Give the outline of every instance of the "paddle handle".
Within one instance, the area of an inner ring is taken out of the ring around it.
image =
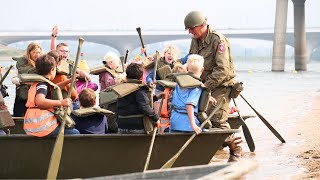
[[[122,62],[121,60],[123,73],[125,73],[125,69],[124,65],[126,64],[128,56],[129,51],[127,48],[124,59]]]
[[[8,75],[10,71],[14,65],[10,65],[10,66],[4,75],[1,79],[0,81],[0,85],[2,85],[2,83],[3,83],[5,79]]]
[[[254,109],[249,102],[244,98],[242,94],[239,95],[242,97],[242,98],[250,107],[257,115],[262,121],[269,129],[282,143],[285,143],[286,142],[282,137],[271,125],[256,109],[255,111],[255,107]]]
[[[156,51],[156,56],[155,60],[154,64],[155,62],[154,67],[153,82],[154,84],[156,81],[156,76],[157,70],[158,66],[157,68],[158,64],[159,57],[159,53],[160,52]]]
[[[127,48],[124,60],[124,64],[128,63],[127,62],[129,50]]]
[[[139,27],[137,27],[136,30],[138,33],[142,47],[143,48],[145,48],[141,33],[141,28]],[[147,57],[147,54],[145,50],[144,53],[145,57]]]
[[[76,58],[72,74],[71,84],[67,95],[67,98],[70,98],[71,96],[72,88],[74,87],[75,81],[75,77],[78,64],[80,57],[80,55],[83,43],[84,43],[84,39],[83,38],[79,38],[79,42],[77,52]]]
[[[154,67],[153,82],[154,84],[156,80],[156,76],[157,68],[159,52],[157,51],[156,51],[155,66]],[[153,85],[151,90],[150,97],[150,102],[152,109],[153,107],[153,94],[154,90]]]

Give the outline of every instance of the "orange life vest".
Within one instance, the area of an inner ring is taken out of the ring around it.
[[[68,79],[66,75],[62,74],[56,74],[55,78],[51,81],[56,84],[64,81]],[[76,88],[72,88],[71,94],[71,98],[73,101],[78,98],[78,95],[76,90],[74,89]],[[70,85],[65,86],[63,89],[60,89],[66,92],[68,92],[70,87]]]
[[[53,112],[53,108],[46,110],[40,109],[36,106],[35,102],[36,92],[36,87],[38,83],[34,83],[30,88],[28,94],[28,99],[26,105],[28,108],[24,117],[24,122],[23,129],[25,130],[26,134],[38,137],[43,137],[49,134],[54,130],[56,129],[59,124]]]
[[[160,123],[158,124],[158,128],[160,133],[164,133],[164,130],[170,127],[170,109],[167,104],[172,102],[169,102],[170,95],[172,91],[171,88],[165,88],[164,93],[164,98],[162,100],[162,105],[160,113]]]

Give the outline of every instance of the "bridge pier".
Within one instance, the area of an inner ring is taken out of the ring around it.
[[[308,57],[307,53],[306,42],[305,22],[305,0],[292,0],[292,1],[294,5],[294,34],[295,42],[294,40],[295,48],[295,70],[300,71],[306,71],[307,69],[307,61]]]
[[[275,23],[274,32],[273,52],[272,59],[272,71],[284,71],[285,59],[286,36],[287,22],[287,18],[288,0],[277,0],[276,7]]]

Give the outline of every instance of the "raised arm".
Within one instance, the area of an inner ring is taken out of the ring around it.
[[[56,38],[58,34],[58,28],[56,24],[52,29],[51,40],[50,48],[51,50],[55,50],[56,48]]]

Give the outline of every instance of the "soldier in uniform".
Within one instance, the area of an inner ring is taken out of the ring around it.
[[[193,36],[190,47],[189,54],[198,54],[204,57],[204,70],[201,76],[201,79],[207,87],[211,90],[212,96],[216,99],[218,103],[225,97],[226,101],[220,109],[216,113],[211,120],[214,127],[225,129],[230,129],[230,125],[227,121],[229,104],[231,99],[230,96],[231,88],[235,82],[235,72],[233,59],[231,55],[229,40],[223,35],[215,31],[212,27],[207,24],[207,19],[202,12],[196,11],[192,11],[186,15],[184,22],[185,28]],[[226,139],[225,145],[229,146],[230,152],[230,156],[229,161],[234,161],[241,157],[242,149],[238,144],[241,143],[241,138],[234,135]],[[211,105],[208,109],[209,114],[215,107]]]

